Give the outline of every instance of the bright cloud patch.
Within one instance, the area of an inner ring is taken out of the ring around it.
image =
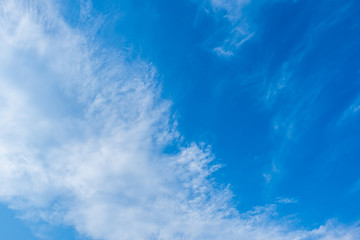
[[[138,60],[128,60],[126,55],[120,52],[113,54],[91,42],[84,33],[68,26],[56,10],[55,5],[48,2],[16,1],[4,0],[0,5],[0,176],[0,201],[23,214],[25,218],[35,221],[40,219],[50,223],[72,226],[80,233],[94,239],[116,240],[141,239],[309,239],[359,239],[360,231],[356,226],[342,226],[333,221],[313,231],[293,230],[287,220],[275,220],[275,206],[262,207],[244,214],[239,214],[231,203],[231,192],[225,188],[217,187],[209,175],[218,167],[212,164],[213,157],[209,149],[195,144],[179,147],[178,153],[164,154],[164,148],[171,143],[182,144],[171,120],[170,103],[160,98],[160,91],[156,81],[156,71],[152,65]]]

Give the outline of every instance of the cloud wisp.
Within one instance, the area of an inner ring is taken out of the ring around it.
[[[95,43],[82,32],[67,25],[56,9],[56,3],[48,1],[37,1],[5,0],[0,3],[0,107],[0,201],[21,213],[22,217],[34,221],[40,220],[55,224],[72,226],[81,234],[93,239],[115,240],[142,239],[269,239],[273,240],[288,239],[357,239],[360,235],[358,226],[344,226],[332,221],[317,229],[309,231],[292,229],[286,219],[276,220],[274,206],[261,207],[241,215],[231,203],[232,191],[216,185],[210,174],[218,168],[212,162],[214,158],[209,148],[194,143],[186,145],[179,140],[179,135],[171,119],[170,103],[160,97],[160,88],[156,81],[156,69],[150,64],[136,59],[129,60],[126,54],[119,51],[115,54]],[[180,145],[176,153],[164,154],[164,148],[174,143]]]
[[[253,37],[254,33],[246,19],[243,13],[243,9],[252,1],[249,0],[192,0],[196,3],[206,12],[215,17],[218,21],[224,20],[227,22],[226,31],[226,36],[222,42],[222,43],[217,46],[210,49],[219,56],[224,57],[232,57],[235,53],[238,48],[244,43]]]

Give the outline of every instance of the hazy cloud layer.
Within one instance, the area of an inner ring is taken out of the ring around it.
[[[217,186],[210,176],[218,167],[212,164],[213,156],[209,148],[195,143],[186,145],[181,141],[170,112],[170,102],[160,98],[160,88],[156,82],[156,70],[151,64],[136,60],[129,60],[126,53],[110,51],[91,41],[87,34],[68,26],[56,10],[56,4],[48,1],[11,1],[3,0],[0,5],[0,200],[32,221],[43,220],[53,224],[62,224],[72,226],[80,233],[94,239],[116,240],[121,239],[247,239],[328,239],[358,239],[360,235],[359,226],[343,226],[331,220],[326,225],[311,231],[293,229],[287,219],[276,219],[276,206],[259,207],[245,214],[239,214],[231,203],[231,193],[228,189]],[[172,144],[179,146],[175,153],[164,155],[164,148]]]

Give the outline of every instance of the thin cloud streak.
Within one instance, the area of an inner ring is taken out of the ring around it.
[[[239,214],[231,202],[232,194],[229,189],[217,186],[211,175],[219,167],[212,163],[214,158],[210,149],[195,143],[184,145],[171,119],[170,102],[160,98],[160,88],[156,82],[157,71],[151,64],[136,60],[128,61],[125,53],[105,55],[97,51],[98,46],[79,30],[69,27],[56,10],[54,3],[49,1],[3,1],[0,5],[0,46],[2,54],[0,58],[0,165],[0,201],[21,213],[23,218],[34,221],[41,220],[57,225],[61,224],[74,227],[79,233],[94,239],[116,240],[121,239],[269,239],[273,240],[288,239],[357,239],[360,235],[359,226],[343,226],[333,221],[312,231],[292,229],[288,220],[276,219],[276,206],[259,207],[250,212]],[[181,144],[177,153],[163,154],[166,145]],[[106,54],[111,51],[102,49]]]
[[[199,5],[202,10],[209,14],[214,16],[218,20],[226,19],[229,25],[230,25],[230,29],[227,34],[221,45],[215,47],[210,50],[218,55],[218,56],[228,58],[234,56],[237,49],[247,41],[251,39],[255,34],[244,16],[243,12],[243,8],[251,2],[250,0],[192,0]]]
[[[339,118],[335,125],[336,126],[338,127],[343,125],[346,123],[350,122],[358,117],[360,110],[360,95],[356,97],[347,109],[345,109],[341,116]]]

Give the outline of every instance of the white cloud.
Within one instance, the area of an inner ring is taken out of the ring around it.
[[[276,220],[274,206],[259,208],[244,214],[239,214],[231,203],[232,193],[226,188],[218,187],[209,176],[218,167],[211,164],[213,157],[210,150],[194,143],[180,148],[178,153],[164,155],[163,150],[166,145],[174,142],[184,145],[177,140],[179,135],[171,122],[170,103],[160,98],[160,89],[156,82],[156,70],[149,64],[138,60],[126,61],[126,55],[120,53],[112,54],[93,43],[81,32],[68,26],[57,12],[54,4],[49,1],[37,1],[5,0],[0,3],[0,140],[0,201],[21,213],[23,217],[35,221],[39,219],[55,224],[65,224],[73,227],[80,233],[94,239],[116,240],[121,239],[248,239],[358,239],[360,232],[357,226],[344,226],[331,222],[313,231],[292,230],[285,220]]]
[[[232,57],[235,53],[238,48],[244,43],[253,37],[254,33],[253,29],[251,29],[247,20],[243,13],[243,9],[252,1],[249,0],[192,0],[200,5],[202,9],[210,14],[215,16],[215,18],[220,19],[225,18],[230,26],[230,30],[228,32],[228,36],[224,40],[221,45],[216,47],[211,50],[219,56],[226,57]]]
[[[293,204],[298,202],[298,201],[297,199],[289,198],[277,198],[277,202],[283,204]]]
[[[356,97],[350,105],[342,114],[336,124],[336,126],[341,126],[345,123],[350,121],[351,120],[357,119],[358,113],[359,115],[360,105],[360,95]]]

